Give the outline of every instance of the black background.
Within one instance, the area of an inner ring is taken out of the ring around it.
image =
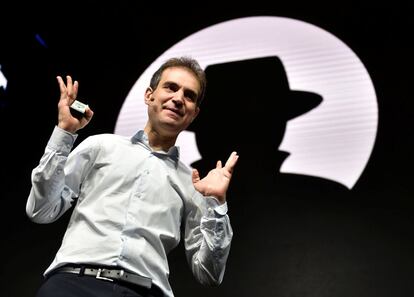
[[[2,162],[0,174],[2,207],[1,211],[2,265],[1,272],[2,296],[33,296],[42,279],[41,274],[51,262],[58,248],[69,217],[69,212],[54,224],[38,225],[29,221],[25,214],[25,206],[30,187],[30,174],[40,158],[57,118],[58,89],[55,76],[70,74],[80,82],[80,96],[96,111],[93,121],[81,132],[77,142],[92,134],[113,132],[117,115],[128,92],[142,72],[161,54],[180,40],[208,26],[239,17],[267,15],[289,17],[313,24],[335,35],[348,45],[362,61],[370,74],[377,94],[379,113],[378,134],[372,156],[360,179],[352,190],[298,176],[279,177],[276,190],[240,193],[241,180],[234,179],[229,206],[235,237],[223,285],[217,288],[205,288],[196,283],[185,264],[181,245],[170,256],[172,286],[177,296],[361,296],[414,296],[413,267],[414,262],[412,165],[413,161],[412,123],[414,103],[411,93],[413,24],[410,5],[406,2],[375,3],[342,1],[328,4],[314,2],[305,4],[293,1],[259,7],[258,3],[223,7],[224,3],[148,3],[144,5],[137,2],[104,3],[92,1],[72,2],[63,3],[5,4],[1,8],[0,65],[9,82],[7,92],[0,91],[1,150]],[[48,46],[41,45],[35,38],[38,33]],[[267,202],[266,195],[276,197],[273,203]]]

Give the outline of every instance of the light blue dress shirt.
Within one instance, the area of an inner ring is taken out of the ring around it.
[[[186,255],[195,278],[203,284],[216,285],[222,282],[233,233],[227,213],[227,203],[221,204],[213,197],[204,197],[194,188],[191,178],[191,169],[179,161],[179,147],[172,147],[168,152],[154,151],[149,147],[147,135],[141,130],[132,138],[111,134],[102,134],[88,137],[71,151],[77,136],[56,127],[55,128],[38,166],[32,170],[32,186],[26,207],[27,216],[37,223],[49,223],[55,221],[70,209],[75,198],[76,204],[60,247],[52,263],[45,271],[45,276],[54,269],[68,263],[85,263],[118,266],[135,273],[148,277],[169,296],[174,296],[168,280],[169,274],[167,255],[179,243],[182,229]]]

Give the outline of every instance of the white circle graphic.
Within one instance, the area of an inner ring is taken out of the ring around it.
[[[370,157],[376,137],[378,121],[378,106],[374,87],[366,68],[354,52],[336,36],[312,24],[290,18],[262,16],[235,19],[211,26],[195,33],[180,41],[165,52],[146,69],[130,91],[121,109],[115,128],[115,133],[128,136],[143,128],[147,120],[147,110],[144,101],[144,93],[153,72],[168,58],[178,56],[190,56],[196,58],[203,68],[215,64],[271,56],[276,56],[280,58],[287,73],[290,89],[317,93],[323,97],[322,103],[316,108],[288,122],[285,134],[279,149],[291,153],[280,168],[280,172],[315,176],[335,181],[352,188],[362,173]],[[201,158],[195,140],[194,132],[183,131],[176,142],[180,147],[182,161],[188,165]]]

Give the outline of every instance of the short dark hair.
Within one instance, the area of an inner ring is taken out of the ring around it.
[[[164,62],[153,75],[150,82],[150,86],[152,89],[156,89],[161,79],[162,74],[165,69],[173,67],[182,67],[187,69],[191,71],[195,75],[200,86],[200,91],[196,103],[198,107],[204,98],[206,87],[206,76],[204,71],[199,64],[198,61],[193,58],[186,56],[181,57],[177,57],[171,58]]]

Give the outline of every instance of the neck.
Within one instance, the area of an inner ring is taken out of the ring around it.
[[[160,150],[168,152],[167,151],[173,146],[174,146],[178,135],[170,136],[172,135],[167,135],[163,134],[156,130],[152,128],[147,124],[145,128],[144,127],[144,131],[148,137],[149,144],[152,149],[156,151]]]

